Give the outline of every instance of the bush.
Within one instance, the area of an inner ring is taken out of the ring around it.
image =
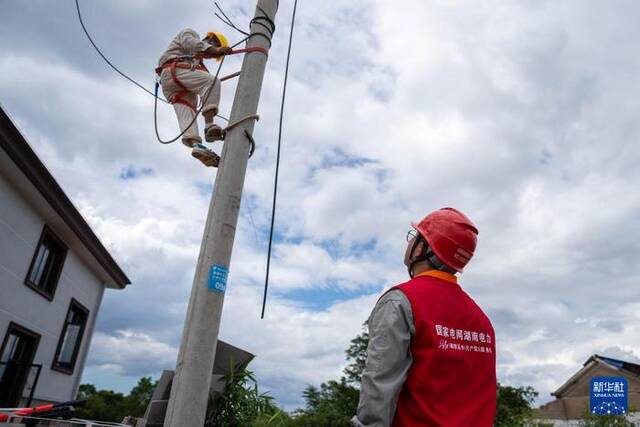
[[[154,389],[155,384],[150,377],[142,377],[128,395],[108,390],[97,390],[95,386],[91,384],[82,384],[79,388],[77,399],[82,400],[87,400],[86,405],[77,408],[76,413],[79,418],[94,420],[114,422],[120,422],[127,416],[142,417],[145,411]]]
[[[223,393],[212,393],[209,400],[209,409],[204,427],[244,427],[283,426],[290,420],[286,413],[277,408],[273,402],[273,398],[266,393],[259,393],[254,373],[248,370],[246,364],[236,370],[232,370],[225,377],[225,388]]]
[[[526,424],[531,418],[533,411],[531,406],[538,394],[532,387],[521,387],[503,386],[498,383],[497,398],[497,407],[495,423],[495,427],[520,427]]]
[[[581,421],[580,426],[583,427],[633,427],[636,425],[634,423],[627,420],[625,416],[621,415],[613,415],[599,416],[590,414],[587,419]]]

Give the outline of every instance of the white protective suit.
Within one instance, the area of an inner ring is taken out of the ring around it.
[[[180,58],[180,62],[193,65],[193,69],[176,68],[176,74],[179,81],[190,93],[182,98],[196,106],[204,104],[203,112],[218,107],[220,96],[220,81],[207,72],[195,69],[199,62],[192,58],[196,55],[202,55],[212,45],[201,40],[199,34],[190,28],[181,31],[172,41],[167,49],[159,59],[159,67],[173,59]],[[170,100],[183,89],[172,79],[170,68],[166,68],[161,71],[160,80],[165,98]],[[178,119],[180,130],[183,131],[193,120],[195,113],[189,106],[174,102],[174,108]],[[200,139],[196,120],[185,133],[182,139]],[[197,103],[200,97],[200,104]]]

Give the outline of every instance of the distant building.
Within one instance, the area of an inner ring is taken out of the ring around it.
[[[552,394],[556,399],[540,407],[537,411],[536,418],[551,420],[573,420],[584,419],[589,413],[590,387],[590,380],[594,377],[623,377],[627,379],[629,388],[628,403],[630,412],[640,410],[640,365],[597,355],[593,355],[586,361],[581,369]]]
[[[0,407],[14,407],[31,403],[65,401],[75,397],[79,384],[96,319],[105,288],[122,289],[131,282],[99,240],[4,111],[0,107]]]

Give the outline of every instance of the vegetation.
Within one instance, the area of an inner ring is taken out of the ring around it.
[[[253,373],[245,365],[236,370],[231,369],[230,373],[224,377],[225,383],[224,393],[212,393],[209,402],[209,410],[204,427],[241,427],[284,426],[289,419],[288,415],[276,407],[271,396],[266,393],[259,393],[257,382]]]
[[[365,366],[369,339],[368,329],[365,322],[362,332],[351,341],[351,346],[346,350],[347,360],[350,362],[344,370],[344,374],[347,383],[358,386],[359,387]]]
[[[145,411],[156,384],[149,377],[142,377],[128,395],[108,390],[97,390],[95,386],[90,384],[82,384],[79,388],[77,399],[87,399],[86,405],[77,408],[77,415],[79,418],[104,421],[116,422],[120,422],[127,416],[142,417]]]
[[[519,387],[505,386],[498,384],[497,397],[497,407],[495,425],[497,427],[521,427],[531,420],[533,410],[532,405],[538,394],[532,387]]]
[[[621,415],[609,415],[603,416],[589,415],[589,417],[581,422],[580,425],[582,427],[633,427],[637,425],[632,422],[627,420],[625,416]]]

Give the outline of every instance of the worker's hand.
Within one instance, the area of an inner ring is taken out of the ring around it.
[[[220,47],[216,48],[216,55],[226,55],[231,53],[232,52],[232,48],[228,47]]]

